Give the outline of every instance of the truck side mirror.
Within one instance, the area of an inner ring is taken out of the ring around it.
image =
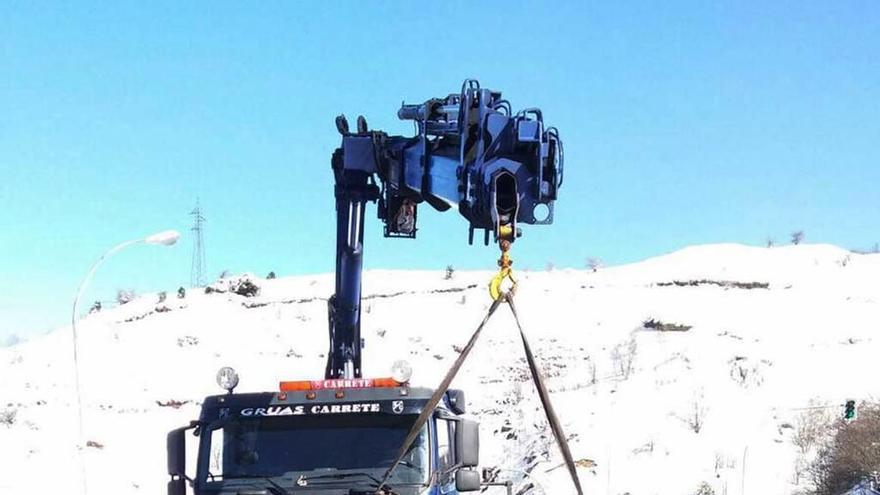
[[[466,467],[476,467],[479,463],[479,423],[471,420],[463,419],[456,426],[455,450],[456,456],[456,462],[459,466]],[[479,484],[479,476],[477,478]]]
[[[480,490],[481,486],[481,481],[479,472],[474,470],[459,469],[455,475],[455,480],[456,490],[459,492],[471,492]]]
[[[174,477],[178,477],[185,478],[186,460],[186,446],[185,435],[189,427],[182,427],[171,431],[167,436],[167,464],[168,474]]]
[[[169,481],[167,485],[167,495],[186,495],[186,483],[185,479],[181,478],[176,478]]]
[[[186,489],[186,481],[191,481],[186,475],[186,432],[192,428],[192,426],[176,428],[167,434],[167,470],[172,479],[168,482],[167,489],[168,495],[185,495]]]
[[[461,415],[466,413],[466,404],[464,391],[459,389],[449,389],[447,392],[447,397],[448,403],[452,411],[457,415]]]

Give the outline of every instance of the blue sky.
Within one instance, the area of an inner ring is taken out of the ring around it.
[[[211,277],[225,269],[284,275],[332,271],[334,259],[331,153],[338,143],[333,116],[365,114],[372,127],[403,134],[412,128],[395,117],[401,100],[416,102],[457,91],[466,76],[503,92],[516,108],[540,106],[547,120],[559,128],[566,145],[566,178],[553,227],[530,227],[514,249],[518,267],[581,266],[589,255],[614,263],[633,261],[696,243],[784,241],[792,229],[803,229],[809,241],[865,248],[880,240],[880,5],[876,2],[556,2],[440,2],[429,8],[417,2],[332,2],[296,3],[183,2],[45,3],[12,1],[0,11],[0,275],[0,343],[13,332],[25,337],[65,323],[76,285],[96,256],[117,242],[171,227],[188,235],[173,249],[139,246],[114,257],[100,272],[85,299],[112,299],[116,289],[171,290],[188,282],[191,251],[188,213],[199,196],[207,216],[206,257]],[[492,268],[497,254],[490,248],[466,246],[466,223],[454,213],[423,210],[418,242],[384,240],[378,220],[367,226],[367,268]]]

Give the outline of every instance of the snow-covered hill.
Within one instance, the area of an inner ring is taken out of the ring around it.
[[[605,269],[520,273],[518,308],[541,361],[576,458],[585,460],[580,472],[587,494],[688,494],[705,480],[719,493],[792,493],[796,455],[789,426],[807,405],[832,405],[879,395],[876,367],[880,353],[880,255],[858,255],[827,244],[758,248],[736,245],[696,246],[635,264]],[[256,280],[263,290],[256,298],[193,291],[183,300],[171,295],[161,304],[154,294],[86,318],[79,324],[85,438],[95,445],[84,451],[91,494],[162,493],[165,485],[165,432],[197,417],[200,397],[218,392],[213,375],[220,366],[234,366],[242,376],[240,391],[274,390],[280,379],[321,377],[326,349],[326,297],[332,293],[332,275]],[[0,493],[45,493],[40,484],[77,481],[75,450],[77,432],[69,327],[0,351],[0,424],[0,467]],[[363,325],[366,375],[383,376],[395,359],[405,358],[414,364],[416,385],[435,386],[489,305],[485,287],[489,272],[459,272],[449,281],[440,272],[376,271],[366,274]],[[500,311],[454,385],[467,391],[470,411],[483,423],[483,465],[503,468],[502,476],[537,484],[548,493],[570,493],[569,480],[541,415],[509,312]],[[167,405],[170,401],[184,402],[178,409]]]

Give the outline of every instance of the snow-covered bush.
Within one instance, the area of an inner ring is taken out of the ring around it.
[[[193,336],[186,335],[177,339],[177,343],[178,347],[190,347],[195,346],[199,344],[199,340],[197,337]]]
[[[791,243],[794,245],[799,245],[804,239],[805,235],[803,231],[802,230],[798,230],[791,233]]]
[[[4,425],[8,427],[13,425],[16,419],[17,409],[7,408],[0,411],[0,424]]]
[[[649,318],[642,323],[642,327],[646,329],[650,329],[662,332],[685,332],[690,330],[693,326],[674,323],[666,323],[654,318]]]
[[[260,287],[254,282],[252,274],[244,274],[242,275],[230,276],[228,275],[212,284],[205,287],[205,294],[220,293],[232,293],[246,297],[253,297],[259,295],[260,291]]]
[[[95,301],[92,305],[89,310],[89,314],[100,312],[102,309],[102,305],[101,301]]]
[[[135,294],[134,290],[128,289],[119,289],[117,292],[116,301],[119,305],[123,305],[129,303],[135,298]]]
[[[232,282],[229,287],[230,292],[246,297],[252,297],[259,295],[260,289],[251,279],[244,277]]]
[[[702,482],[697,489],[692,495],[715,495],[714,489],[706,482]]]

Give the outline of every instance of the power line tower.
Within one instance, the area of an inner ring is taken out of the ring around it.
[[[205,279],[206,265],[204,251],[203,224],[206,220],[202,213],[198,198],[197,203],[195,208],[190,213],[195,223],[191,229],[194,233],[194,243],[192,257],[191,274],[190,287],[200,287],[205,285]]]

